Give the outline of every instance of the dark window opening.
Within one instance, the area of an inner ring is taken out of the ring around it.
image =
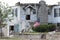
[[[48,16],[49,15],[52,13],[48,12]]]
[[[59,9],[59,17],[60,15],[60,7]]]
[[[12,30],[14,30],[14,26],[10,26],[10,30],[14,31]]]
[[[18,11],[16,7],[15,11],[15,15],[17,18],[17,11]]]
[[[57,13],[55,8],[54,11],[54,17],[57,17]]]
[[[57,26],[60,26],[60,23],[57,23]]]
[[[14,15],[14,9],[12,9],[12,18]]]
[[[36,12],[37,11],[33,10],[33,14],[36,14]]]
[[[26,15],[26,20],[30,20],[30,15]]]
[[[49,9],[48,11],[48,15],[52,14],[51,13]]]

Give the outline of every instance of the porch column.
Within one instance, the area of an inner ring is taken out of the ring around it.
[[[9,37],[9,21],[7,22],[6,31],[6,37]]]
[[[9,37],[9,23],[7,26],[7,37]]]

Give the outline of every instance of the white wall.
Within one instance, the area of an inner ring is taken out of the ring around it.
[[[22,20],[26,21],[24,20],[31,22],[33,22],[37,20],[37,15],[32,13],[31,11],[31,15],[28,11],[28,13],[23,10],[23,7],[20,7],[20,16],[21,20]],[[26,20],[26,15],[30,15],[30,20]]]
[[[59,13],[59,10],[58,10],[60,7],[60,6],[54,6],[52,9],[51,15],[48,15],[48,22],[51,23],[60,23],[60,17],[58,16],[59,17],[54,17],[54,9],[57,8],[57,13]]]
[[[35,22],[37,19],[37,15],[35,13],[34,15],[32,11],[31,14],[27,14],[26,11],[25,13],[22,6],[15,6],[11,8],[15,10],[13,11],[15,11],[16,8],[18,9],[17,13],[17,17],[15,16],[15,12],[14,13],[13,22],[14,23],[12,24],[12,22],[9,23],[7,23],[11,25],[15,24],[13,25],[17,24],[19,24],[19,31],[21,31],[22,25],[22,21],[24,21]],[[30,20],[26,20],[26,15],[30,15]]]

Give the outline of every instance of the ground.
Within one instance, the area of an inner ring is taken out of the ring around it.
[[[57,32],[53,34],[44,33],[46,34],[46,39],[41,39],[41,33],[23,33],[23,35],[21,35],[17,37],[18,36],[11,38],[1,38],[0,40],[60,40],[60,32]]]

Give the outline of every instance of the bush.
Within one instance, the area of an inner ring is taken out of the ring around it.
[[[48,25],[44,24],[45,25],[40,25],[39,29],[40,27],[39,31],[40,30],[39,32],[48,32]]]
[[[52,24],[50,24],[49,27],[49,31],[54,31],[56,29],[56,25]]]
[[[36,32],[45,32],[54,31],[56,28],[56,26],[52,24],[48,25],[47,24],[43,24],[37,27],[32,27],[32,30]]]
[[[46,24],[44,24],[37,27],[33,27],[33,29],[32,27],[33,31],[38,32],[47,32],[48,30],[48,25]]]

